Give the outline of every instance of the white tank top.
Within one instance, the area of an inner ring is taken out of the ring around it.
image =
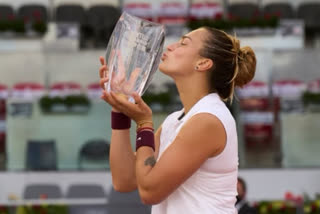
[[[227,138],[226,145],[223,151],[218,155],[205,161],[201,167],[162,202],[156,205],[152,206],[152,214],[193,214],[197,213],[206,214],[233,214],[237,213],[235,206],[237,191],[238,161],[238,147],[236,125],[233,117],[224,103],[216,93],[212,93],[199,100],[183,118],[179,120],[179,117],[183,114],[184,110],[178,111],[171,114],[166,118],[162,125],[162,129],[160,139],[160,144],[158,160],[166,149],[174,140],[183,125],[193,116],[199,113],[209,113],[216,116],[222,123],[226,132]]]

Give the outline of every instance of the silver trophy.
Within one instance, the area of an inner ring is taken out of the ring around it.
[[[141,19],[124,12],[119,19],[111,36],[108,45],[106,53],[106,60],[109,71],[108,72],[109,81],[106,83],[105,87],[109,93],[110,91],[124,95],[129,98],[130,101],[134,101],[130,95],[134,92],[136,92],[141,96],[143,95],[150,83],[154,73],[157,71],[160,60],[162,54],[165,36],[164,26],[156,23]]]

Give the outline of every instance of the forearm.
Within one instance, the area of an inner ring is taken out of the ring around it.
[[[156,162],[154,155],[154,151],[149,147],[142,147],[137,151],[136,158],[136,174],[137,184],[140,194],[142,201],[147,204],[152,204],[157,203],[154,201],[150,201],[149,193],[154,190],[149,189],[154,187],[153,186],[153,185],[149,175]]]
[[[130,118],[114,109],[112,110],[111,117],[111,122],[112,132],[111,136],[110,159],[110,165],[112,177],[113,185],[116,190],[122,192],[128,192],[136,189],[135,168],[135,155],[131,147],[130,138],[130,132],[131,122]]]
[[[122,192],[132,191],[132,190],[136,189],[135,168],[135,155],[132,149],[130,141],[130,133],[129,129],[127,130],[112,130],[111,142],[110,155],[110,164],[112,176],[113,184],[115,189]]]

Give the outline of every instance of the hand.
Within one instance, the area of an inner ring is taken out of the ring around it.
[[[105,88],[105,82],[106,84],[109,80],[108,72],[108,68],[105,61],[104,57],[100,56],[99,58],[100,60],[101,66],[99,70],[100,81],[99,82],[100,86],[103,90],[107,90]],[[118,112],[120,111],[116,109],[113,106],[112,111],[117,112]],[[103,95],[101,97],[103,100]]]
[[[99,82],[101,88],[105,90],[105,82],[106,84],[109,80],[108,73],[108,68],[105,61],[104,57],[100,56],[99,58],[101,65],[100,69],[99,70],[100,81]]]
[[[113,72],[113,75],[111,79],[111,87],[112,91],[122,93],[126,95],[131,95],[135,85],[135,83],[141,71],[141,69],[140,68],[136,68],[131,72],[129,80],[126,79],[126,72],[122,56],[121,57],[120,51],[116,51],[114,55],[114,51],[112,54],[112,58],[113,58],[116,53],[117,67],[117,71],[118,73]]]
[[[142,99],[137,93],[133,93],[131,96],[135,99],[135,103],[131,103],[127,98],[122,95],[124,94],[116,94],[113,92],[107,93],[109,92],[103,91],[103,95],[100,97],[103,99],[107,102],[114,108],[118,110],[126,115],[132,119],[137,123],[141,121],[152,121],[152,111],[150,108]]]
[[[111,79],[111,88],[116,91],[119,91],[121,86],[125,80],[125,71],[123,63],[121,58],[119,58],[118,63],[118,67],[119,71],[117,76],[116,77],[114,72],[113,75],[113,77]],[[109,76],[108,72],[109,70],[104,58],[105,57],[100,56],[99,58],[101,65],[100,70],[99,68],[100,81],[99,83],[101,88],[105,90],[106,90],[105,86],[108,82],[109,80]],[[111,58],[115,57],[114,56],[114,50],[111,55]]]

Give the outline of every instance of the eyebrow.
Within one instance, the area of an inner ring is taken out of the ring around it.
[[[189,36],[185,36],[185,35],[180,38],[185,39],[186,38],[191,40],[192,42],[192,40]]]

